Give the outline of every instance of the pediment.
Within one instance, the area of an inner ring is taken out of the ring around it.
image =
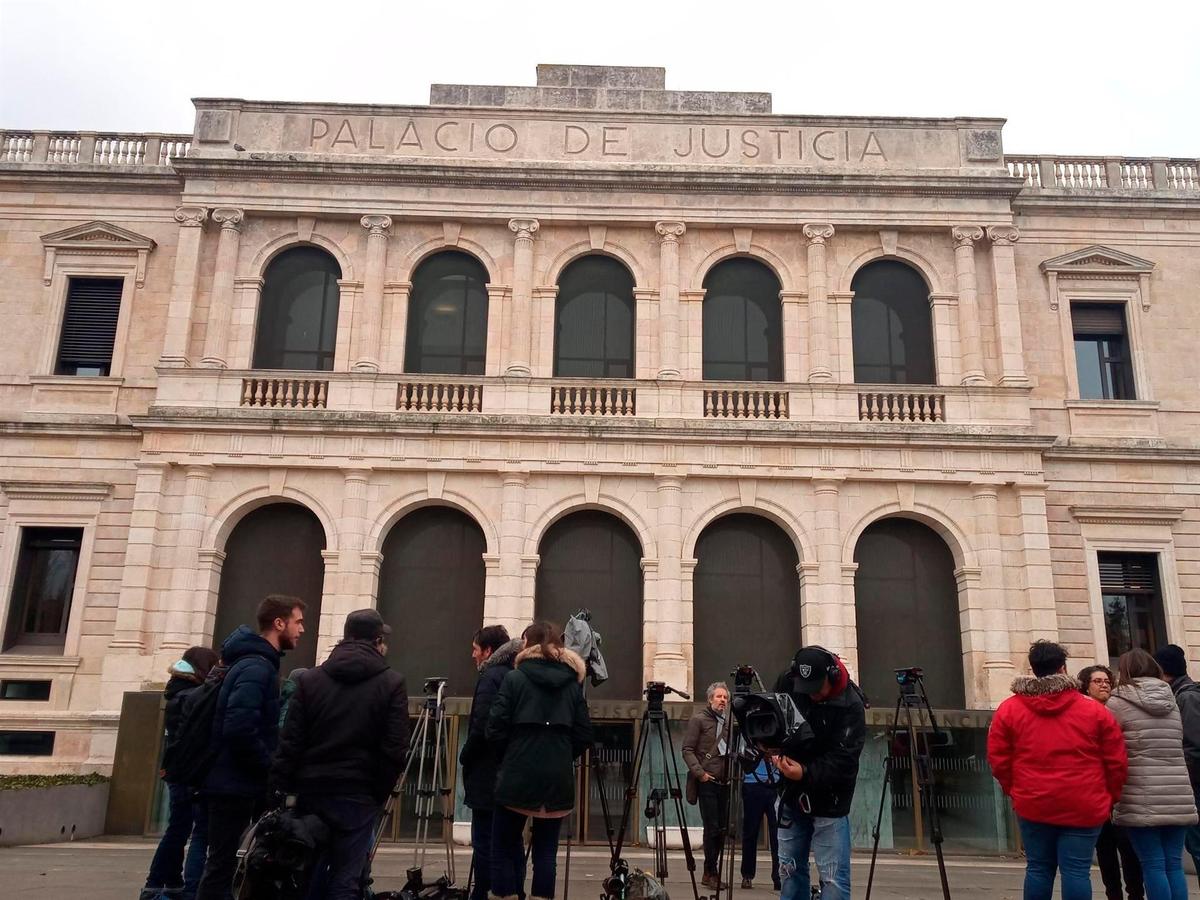
[[[1062,275],[1070,274],[1093,275],[1128,275],[1132,277],[1152,272],[1155,267],[1155,263],[1124,252],[1100,245],[1094,245],[1052,258],[1041,263],[1041,269],[1045,272],[1052,272]]]
[[[153,239],[113,224],[101,221],[93,221],[55,232],[41,237],[42,244],[47,248],[62,249],[117,249],[149,251],[155,249],[156,243]]]

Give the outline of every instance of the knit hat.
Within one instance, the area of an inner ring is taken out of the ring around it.
[[[1155,658],[1163,670],[1165,675],[1173,677],[1182,677],[1187,675],[1187,662],[1184,650],[1179,645],[1168,644],[1158,650],[1155,654]]]

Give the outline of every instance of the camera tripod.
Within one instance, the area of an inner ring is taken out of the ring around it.
[[[630,784],[626,791],[620,826],[611,850],[610,875],[604,882],[603,899],[608,900],[626,900],[629,886],[629,865],[621,856],[631,818],[633,801],[638,792],[642,768],[653,740],[662,759],[666,786],[651,789],[645,812],[646,817],[653,819],[655,836],[655,876],[661,881],[667,879],[666,818],[666,801],[673,803],[681,833],[684,852],[691,883],[694,900],[701,900],[695,874],[695,863],[686,822],[678,764],[663,703],[666,693],[673,693],[688,701],[690,696],[661,682],[650,682],[644,692],[647,699],[647,708],[642,717]]]
[[[887,752],[884,758],[884,774],[876,823],[873,830],[873,846],[865,900],[870,900],[880,841],[883,812],[897,740],[902,733],[907,736],[912,775],[919,788],[920,814],[929,824],[931,841],[935,850],[944,900],[951,900],[942,846],[943,837],[929,741],[919,742],[918,724],[914,717],[918,720],[922,711],[928,715],[933,737],[940,738],[940,731],[929,702],[923,680],[923,671],[916,666],[895,671],[900,690],[892,721],[887,733]],[[901,722],[901,708],[905,713],[903,726]]]
[[[423,687],[425,696],[423,706],[414,729],[409,755],[404,771],[392,789],[376,829],[368,863],[368,871],[381,843],[386,826],[393,816],[399,817],[401,796],[416,767],[415,810],[416,829],[413,864],[406,872],[408,880],[403,891],[419,892],[423,886],[423,870],[432,822],[441,822],[446,859],[446,872],[437,884],[446,892],[451,890],[455,880],[455,864],[450,830],[446,824],[452,820],[451,793],[446,781],[452,769],[444,705],[445,677],[432,677],[425,680]],[[390,894],[375,894],[375,898],[385,898]]]
[[[726,712],[730,731],[727,739],[726,770],[729,787],[729,794],[722,852],[717,866],[718,885],[724,885],[724,889],[718,888],[717,895],[723,892],[731,900],[732,896],[737,842],[735,835],[740,832],[734,825],[741,822],[743,761],[757,765],[757,752],[748,746],[736,723],[733,712],[733,696],[731,696]],[[758,673],[751,665],[739,665],[729,673],[734,680],[733,695],[750,693],[756,684],[759,691],[766,690]],[[727,883],[720,880],[727,876]]]

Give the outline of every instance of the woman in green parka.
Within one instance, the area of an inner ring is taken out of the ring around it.
[[[504,678],[490,712],[486,734],[502,757],[495,792],[493,828],[492,896],[512,900],[522,891],[524,866],[523,830],[528,818],[532,818],[532,898],[554,898],[558,841],[563,820],[571,813],[575,802],[574,762],[592,743],[592,729],[582,688],[586,670],[584,660],[563,645],[561,629],[549,622],[535,622],[523,632],[524,648],[516,657],[516,667]]]

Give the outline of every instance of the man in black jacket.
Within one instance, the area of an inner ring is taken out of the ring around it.
[[[213,723],[212,744],[220,749],[202,787],[208,799],[208,852],[204,873],[197,891],[197,900],[228,900],[237,863],[236,854],[243,832],[265,802],[270,761],[278,739],[279,695],[279,670],[282,653],[295,648],[304,631],[304,601],[286,595],[269,595],[260,603],[256,615],[258,632],[242,624],[221,645],[222,670],[211,673],[210,678],[223,677]]]
[[[1154,654],[1163,670],[1163,678],[1171,687],[1180,713],[1183,730],[1184,754],[1195,799],[1200,805],[1200,686],[1188,676],[1186,653],[1179,645],[1167,644]],[[1200,825],[1188,826],[1185,841],[1185,846],[1200,874]]]
[[[782,885],[781,900],[808,900],[810,893],[809,854],[814,856],[821,877],[821,900],[850,900],[850,829],[848,817],[857,779],[859,761],[866,735],[864,698],[838,657],[822,647],[810,646],[799,649],[790,668],[777,679],[775,691],[788,693],[813,728],[814,740],[775,759],[783,778],[779,814],[779,862]]]
[[[298,808],[320,815],[331,831],[324,891],[316,895],[327,900],[359,900],[363,895],[365,870],[379,814],[403,768],[409,741],[408,701],[404,678],[389,666],[385,658],[390,630],[375,609],[351,611],[345,622],[343,640],[336,645],[325,662],[302,673],[297,680],[271,770],[272,791],[298,795]]]
[[[515,658],[524,645],[521,639],[510,640],[507,630],[501,625],[489,625],[477,631],[472,640],[472,657],[479,672],[470,712],[468,734],[460,754],[465,804],[472,810],[471,827],[474,881],[471,900],[487,900],[490,887],[491,845],[495,786],[500,759],[495,749],[486,739],[486,730],[490,709],[505,675],[513,669]]]

